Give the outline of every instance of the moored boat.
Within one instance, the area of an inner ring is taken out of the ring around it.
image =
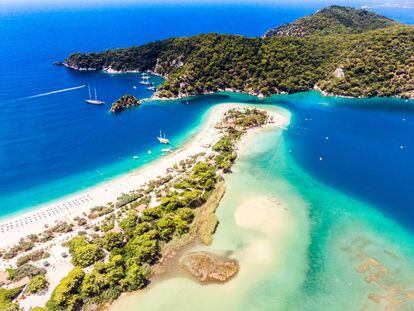
[[[160,135],[156,138],[158,139],[160,143],[165,144],[170,144],[170,141],[166,138],[165,133],[163,135],[160,129]]]
[[[85,102],[89,104],[100,105],[104,104],[106,102],[99,100],[98,101],[97,94],[96,88],[94,88],[94,92],[95,96],[94,99],[92,99],[91,94],[90,86],[88,84],[89,99],[85,99]]]

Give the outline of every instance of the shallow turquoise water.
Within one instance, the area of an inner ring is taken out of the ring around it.
[[[300,167],[292,156],[288,145],[280,130],[266,130],[248,139],[231,175],[226,178],[227,191],[217,212],[220,222],[212,247],[199,247],[195,248],[228,255],[240,262],[240,273],[226,284],[203,286],[182,275],[156,282],[144,291],[120,300],[114,305],[113,310],[158,310],[167,308],[173,310],[206,310],[384,310],[389,301],[383,300],[376,304],[372,299],[391,293],[395,299],[403,300],[408,290],[414,290],[414,240],[411,234],[397,223],[386,217],[373,206],[363,203],[315,180]],[[398,306],[397,310],[408,310],[414,301],[408,300]],[[371,273],[360,269],[371,263]],[[379,278],[368,282],[370,276]],[[281,205],[275,204],[276,199],[282,201]]]

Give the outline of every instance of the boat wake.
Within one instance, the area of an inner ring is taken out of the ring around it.
[[[80,86],[79,86],[68,88],[57,90],[49,92],[33,95],[16,99],[16,101],[19,101],[31,99],[35,98],[40,97],[46,96],[54,94],[59,93],[70,91],[82,88],[83,88],[87,85],[82,85]]]

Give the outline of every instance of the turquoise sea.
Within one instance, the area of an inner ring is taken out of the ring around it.
[[[238,260],[240,267],[238,275],[228,283],[202,285],[179,269],[169,277],[155,280],[147,289],[122,298],[114,304],[111,310],[194,310],[194,306],[199,310],[397,310],[412,310],[414,303],[412,294],[414,287],[413,234],[380,210],[376,205],[369,204],[344,193],[316,179],[305,170],[292,155],[295,151],[284,133],[278,129],[268,129],[252,136],[243,145],[233,173],[226,178],[227,191],[217,212],[220,223],[211,246],[207,247],[196,246],[189,251],[203,250]]]
[[[181,36],[214,31],[258,37],[269,28],[313,12],[330,1],[300,4],[178,5],[152,5],[81,7],[0,7],[0,57],[3,61],[0,70],[0,217],[6,217],[94,185],[139,167],[162,156],[156,137],[161,128],[177,148],[194,135],[212,105],[229,102],[239,102],[279,109],[291,115],[291,124],[286,131],[264,131],[247,142],[247,152],[241,154],[233,174],[227,178],[228,190],[218,211],[220,225],[211,250],[228,254],[241,262],[240,274],[224,286],[202,286],[181,275],[155,284],[146,292],[120,302],[121,310],[124,303],[131,309],[189,308],[192,302],[205,302],[205,306],[229,310],[356,310],[375,310],[386,305],[383,295],[390,301],[405,299],[414,287],[413,243],[414,167],[414,102],[395,99],[344,99],[322,96],[316,92],[277,96],[262,100],[246,95],[225,93],[192,98],[186,106],[181,101],[149,102],[115,116],[108,112],[110,103],[127,92],[145,99],[152,94],[138,84],[139,74],[110,75],[103,73],[80,73],[51,65],[55,61],[64,59],[70,52],[99,50],[132,45],[173,36]],[[414,23],[414,9],[378,7],[373,9],[403,22]],[[101,107],[86,105],[87,88],[49,93],[86,84],[97,87],[99,97],[108,103]],[[257,207],[257,219],[252,223],[243,219],[244,211],[256,214],[250,207]],[[412,310],[412,301],[408,300],[393,309]],[[275,204],[275,198],[281,199],[282,206]],[[161,78],[151,77],[158,84]],[[178,298],[182,292],[191,294]]]

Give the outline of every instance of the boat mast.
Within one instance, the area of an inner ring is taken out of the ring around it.
[[[97,100],[97,96],[96,87],[94,88],[95,96],[95,102]]]
[[[89,96],[89,100],[91,100],[91,93],[90,86],[88,83],[88,90]]]

